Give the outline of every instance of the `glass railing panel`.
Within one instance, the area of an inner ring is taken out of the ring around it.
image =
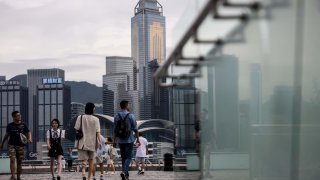
[[[297,91],[296,82],[299,77],[295,75],[299,62],[296,58],[297,22],[297,14],[300,8],[296,2],[283,3],[280,8],[269,2],[265,3],[266,7],[253,16],[244,28],[238,27],[242,24],[237,24],[228,31],[235,31],[242,41],[224,45],[220,51],[208,55],[202,70],[202,78],[197,79],[196,85],[201,93],[200,119],[201,125],[200,135],[205,135],[204,139],[201,144],[202,150],[201,154],[203,166],[202,171],[205,175],[208,171],[211,176],[223,177],[227,179],[250,179],[292,179],[294,165],[292,157],[297,139],[293,133],[300,128],[294,125],[294,107],[300,103],[294,96]],[[229,170],[228,175],[220,170]],[[235,173],[235,169],[240,170]]]
[[[320,30],[320,1],[301,1],[303,8],[300,18],[302,22],[302,25],[297,27],[301,36],[296,45],[301,48],[298,54],[298,58],[303,60],[301,64],[302,71],[301,84],[301,95],[302,93],[301,102],[301,119],[299,119],[302,126],[297,132],[301,135],[296,144],[298,148],[296,153],[299,158],[296,162],[297,176],[302,180],[314,180],[319,179],[320,176],[318,159],[320,159],[319,151],[320,149],[320,123],[319,119],[320,115],[320,74],[319,70],[320,66],[319,60],[320,52],[317,47],[320,45],[320,38],[319,34]]]

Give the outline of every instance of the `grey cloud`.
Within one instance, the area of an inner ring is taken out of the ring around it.
[[[9,76],[25,73],[27,68],[51,68],[54,66],[60,68],[66,68],[69,78],[82,78],[75,71],[81,68],[91,70],[95,80],[100,78],[104,72],[104,56],[110,56],[114,55],[125,56],[130,56],[131,48],[131,18],[134,14],[134,8],[139,0],[69,0],[65,1],[57,0],[0,0],[0,61],[5,60],[12,60],[11,63],[0,63],[0,73]],[[171,38],[171,33],[175,23],[189,0],[158,0],[163,5],[167,23],[167,38]]]

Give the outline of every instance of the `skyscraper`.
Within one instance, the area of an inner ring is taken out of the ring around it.
[[[149,73],[147,80],[150,87],[149,89],[151,92],[147,94],[151,94],[151,106],[150,104],[151,112],[151,118],[154,119],[160,119],[169,120],[169,92],[168,88],[159,86],[159,82],[155,81],[153,77],[154,72],[158,69],[159,65],[157,60],[149,61],[148,65]]]
[[[114,116],[119,109],[119,104],[122,99],[126,99],[129,100],[132,110],[138,120],[139,118],[139,111],[138,94],[136,90],[136,64],[132,58],[128,57],[112,56],[108,56],[106,59],[106,73],[103,77],[103,113],[110,116]]]
[[[135,7],[135,14],[131,21],[131,32],[132,56],[133,60],[137,63],[137,70],[138,74],[137,79],[137,87],[139,92],[140,106],[140,119],[151,119],[151,111],[150,107],[151,103],[151,94],[147,93],[152,91],[146,80],[149,73],[148,66],[148,62],[156,59],[160,66],[164,60],[166,55],[165,50],[166,46],[165,35],[165,18],[163,15],[163,9],[161,4],[156,0],[140,0]]]
[[[73,102],[71,102],[71,120],[75,118],[80,115],[84,114],[85,110],[85,104],[81,103]]]

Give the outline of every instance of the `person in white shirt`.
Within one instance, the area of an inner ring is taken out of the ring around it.
[[[100,142],[101,141],[100,134],[100,123],[98,118],[94,116],[93,116],[95,108],[95,104],[88,102],[85,107],[85,114],[83,115],[79,115],[76,121],[74,128],[79,131],[81,129],[83,133],[83,137],[80,139],[75,141],[75,146],[78,150],[78,159],[82,161],[81,166],[82,164],[82,174],[83,180],[90,180],[94,170],[95,170],[94,166],[94,162],[96,154],[96,150],[101,147]],[[86,169],[87,161],[89,165],[88,176],[87,178],[86,176]]]
[[[138,169],[138,173],[139,175],[143,175],[145,171],[145,161],[148,155],[148,142],[146,138],[144,138],[142,132],[139,132],[139,139],[140,143],[135,142],[135,144],[137,149],[136,154],[136,159],[135,157],[137,167]]]
[[[58,119],[53,119],[51,122],[51,129],[47,131],[47,141],[48,151],[49,149],[48,155],[50,158],[50,169],[52,177],[53,180],[55,180],[54,173],[54,161],[57,160],[57,180],[60,180],[61,173],[62,167],[61,161],[63,154],[63,150],[61,141],[65,136],[65,131],[60,129],[60,127],[59,129],[60,123]]]

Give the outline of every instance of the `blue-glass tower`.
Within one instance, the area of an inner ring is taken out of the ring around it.
[[[152,89],[147,80],[150,75],[148,68],[148,63],[153,60],[157,61],[160,66],[165,59],[166,53],[165,54],[166,43],[165,36],[166,38],[165,27],[165,18],[163,15],[163,9],[161,4],[156,0],[140,0],[135,7],[134,11],[135,15],[131,20],[132,58],[136,62],[137,66],[137,88],[139,92],[140,108],[140,119],[151,119],[151,99]]]

